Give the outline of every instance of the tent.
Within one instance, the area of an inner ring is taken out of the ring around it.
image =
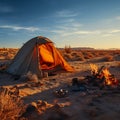
[[[21,49],[20,49],[10,65],[7,69],[7,73],[8,72],[14,75],[24,75],[28,73],[29,72],[33,73],[31,74],[35,74],[39,77],[42,77],[44,72],[53,73],[53,72],[62,71],[60,70],[65,71],[72,72],[73,70],[73,69],[64,59],[59,52],[55,47],[53,43],[50,39],[49,39],[45,37],[39,36],[31,39],[23,45]]]

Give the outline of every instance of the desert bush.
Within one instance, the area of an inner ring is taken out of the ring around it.
[[[88,52],[89,59],[90,58],[94,58],[94,54],[92,52]]]
[[[78,52],[80,53],[76,54],[76,58],[78,58],[78,60],[83,61],[85,60],[84,56],[82,52]]]
[[[99,57],[100,56],[99,53],[100,52],[94,51],[92,53],[94,57]]]
[[[71,47],[69,46],[65,46],[64,50],[65,50],[66,53],[71,53],[72,51]]]
[[[85,61],[84,56],[78,55],[76,56],[75,56],[74,60],[77,61],[84,61],[84,59]]]
[[[72,52],[71,55],[73,56],[75,56],[79,53],[75,52]]]
[[[117,66],[120,68],[120,61]]]
[[[75,51],[77,52],[73,52],[72,54],[74,58],[75,61],[84,61],[85,59],[83,54],[82,51]]]
[[[90,59],[98,57],[102,57],[103,59],[101,60],[106,61],[112,61],[116,59],[112,56],[119,55],[120,55],[120,50],[86,50],[76,49],[78,50],[74,49],[70,49],[72,50],[67,49],[68,48],[70,48],[66,46],[65,50],[66,48],[66,52],[64,49],[60,50],[64,58],[69,61],[69,60],[72,61],[77,61],[75,60],[80,61],[82,61],[86,59]]]
[[[85,59],[89,59],[94,58],[94,54],[93,56],[92,52],[86,52],[85,54],[84,52],[84,57]]]
[[[104,60],[110,62],[110,61],[114,61],[114,57],[110,55],[106,55],[104,58]]]
[[[17,92],[13,91],[11,93],[10,89],[2,87],[0,87],[0,119],[3,120],[16,120],[22,112],[24,107],[22,106],[24,106],[22,101],[18,95],[14,93],[17,93],[18,91]]]
[[[120,54],[120,50],[115,50],[114,54],[118,54],[119,55]]]
[[[20,49],[7,48],[0,48],[0,57],[4,57],[4,59],[10,60],[8,59],[13,59],[15,55],[16,55],[19,50]]]
[[[71,61],[73,57],[71,54],[65,54],[62,56],[66,59],[64,60]]]
[[[70,52],[72,53],[68,53],[64,54],[64,56],[65,60],[70,61],[84,61],[85,60],[83,55],[82,52]]]

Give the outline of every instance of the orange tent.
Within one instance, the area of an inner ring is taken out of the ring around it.
[[[57,72],[63,70],[61,71],[66,71],[70,72],[74,71],[72,67],[66,62],[59,52],[55,47],[53,43],[50,39],[49,39],[45,37],[39,36],[32,39],[25,43],[13,60],[10,66],[8,67],[7,71],[15,75],[23,75],[28,73],[29,72],[33,73],[34,74],[38,75],[38,77],[42,77],[44,71],[49,73],[53,72]]]

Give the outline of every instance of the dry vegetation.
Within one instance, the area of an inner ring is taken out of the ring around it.
[[[60,50],[64,58],[68,61],[83,61],[95,58],[101,58],[105,63],[105,61],[108,62],[117,60],[117,56],[118,58],[120,55],[120,50],[102,50],[90,49],[92,50],[86,49],[72,49],[70,46],[68,47],[65,46],[65,48]]]
[[[0,48],[0,60],[5,60],[3,59],[8,60],[13,59],[16,54],[17,53],[19,49],[7,48]]]
[[[2,70],[7,69],[5,68],[9,65],[11,61],[17,53],[19,49],[7,48],[0,48],[0,70]]]
[[[69,46],[65,46],[65,48],[63,49],[59,49],[60,52],[67,61],[84,61],[86,60],[95,58],[100,57],[105,61],[112,61],[117,60],[117,56],[119,56],[120,54],[120,50],[105,50],[89,49],[74,49]],[[5,48],[0,48],[0,60],[9,60],[13,59],[16,54],[17,53],[19,49]]]
[[[24,111],[23,108],[24,106],[22,101],[18,95],[19,95],[18,90],[16,89],[12,90],[14,89],[11,90],[7,88],[1,87],[0,88],[0,119],[3,120],[14,120],[18,118],[22,113]]]

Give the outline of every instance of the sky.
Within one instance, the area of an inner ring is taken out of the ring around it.
[[[120,48],[120,0],[0,0],[0,47],[12,48],[19,48],[26,42],[32,38],[36,37],[37,36],[42,36],[46,37],[50,39],[54,42],[56,47],[63,47],[67,46],[76,47],[88,47],[104,49],[113,48]]]

